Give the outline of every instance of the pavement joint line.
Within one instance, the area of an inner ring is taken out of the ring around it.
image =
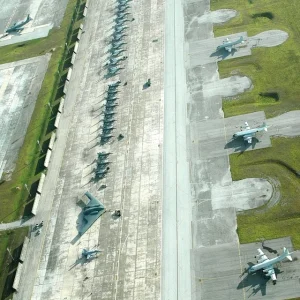
[[[239,258],[240,264],[240,268],[241,274],[243,273],[242,269],[243,271],[241,256],[240,246],[239,241],[237,242],[238,248]],[[244,283],[242,280],[243,284],[243,292],[244,300],[246,300],[246,295]],[[236,214],[236,210],[235,208],[235,212]]]
[[[114,299],[117,300],[118,284],[118,279],[120,267],[120,259],[121,253],[126,242],[129,234],[127,236],[125,240],[122,245],[122,234],[124,218],[122,218],[121,224],[121,228],[119,241],[119,245],[122,246],[118,254],[117,267],[117,271],[115,275],[115,288],[114,290],[115,294]],[[124,211],[124,199],[126,195],[124,197],[125,190],[127,189],[123,188],[123,192],[122,203],[122,211]],[[131,113],[130,116],[130,121],[128,127],[132,128],[133,117],[133,113]],[[126,150],[124,164],[128,164],[128,160],[125,158],[128,157],[128,149]],[[127,145],[130,145],[131,136],[132,135],[128,134],[128,138]],[[134,108],[134,104],[132,100],[131,103],[130,101],[132,112]],[[142,157],[140,164],[142,168]],[[125,183],[127,180],[127,176],[125,176]],[[144,135],[144,125],[143,127],[143,137]],[[142,151],[143,149],[143,139],[142,141]],[[127,184],[123,183],[123,187],[127,186],[125,185]],[[140,195],[140,191],[141,187],[139,187],[139,193]],[[127,171],[127,169],[125,166],[124,170]],[[140,175],[140,180],[141,178],[142,172]],[[139,217],[140,216],[136,217],[139,218]],[[139,204],[140,206],[140,201]],[[137,249],[137,244],[136,247]]]

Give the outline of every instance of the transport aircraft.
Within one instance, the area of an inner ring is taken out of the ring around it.
[[[250,144],[252,143],[252,139],[256,134],[257,132],[266,131],[267,131],[267,126],[265,122],[260,126],[256,128],[252,128],[252,130],[246,121],[245,124],[245,128],[240,131],[235,133],[233,136],[234,139],[239,137],[243,137],[244,141]]]
[[[226,40],[224,40],[222,44],[217,47],[217,51],[222,50],[220,49],[225,49],[226,51],[231,52],[234,47],[232,47],[241,43],[244,43],[244,40],[242,36],[237,40],[235,41],[230,41],[229,38],[226,38]]]
[[[33,19],[29,17],[31,16],[28,14],[27,18],[22,21],[17,22],[15,23],[10,27],[6,30],[6,33],[17,32],[19,32],[23,30],[24,28],[23,26],[25,25]]]
[[[282,261],[286,258],[290,261],[292,261],[291,253],[284,246],[283,251],[283,252],[280,256],[270,259],[265,255],[261,249],[257,249],[258,253],[259,254],[254,257],[257,258],[257,264],[256,264],[252,266],[248,269],[248,273],[253,273],[259,270],[263,269],[264,274],[272,279],[274,286],[276,283],[277,279],[273,265]]]

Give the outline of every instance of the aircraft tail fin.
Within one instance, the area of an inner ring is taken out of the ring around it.
[[[265,132],[266,131],[267,132],[268,131],[267,128],[268,127],[266,123],[264,121],[262,125],[262,126]]]
[[[26,22],[27,21],[33,20],[32,19],[32,17],[31,19],[30,14],[28,14]]]
[[[288,249],[284,247],[283,250],[285,257],[290,261],[292,261],[292,258],[290,254],[291,254],[288,250]]]

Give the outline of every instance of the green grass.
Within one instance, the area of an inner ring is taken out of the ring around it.
[[[220,73],[221,78],[227,77],[233,74],[239,74],[248,76],[252,80],[254,87],[252,90],[240,95],[237,99],[224,101],[224,109],[226,117],[252,112],[260,110],[264,110],[267,117],[271,117],[293,110],[300,109],[300,100],[299,102],[300,89],[298,71],[300,68],[300,50],[299,46],[300,38],[300,21],[299,0],[275,0],[253,1],[252,5],[248,1],[232,0],[221,0],[223,1],[212,0],[212,10],[223,8],[232,8],[237,10],[240,15],[224,25],[215,25],[214,28],[215,35],[218,36],[245,31],[251,36],[267,30],[278,29],[286,31],[289,35],[288,40],[279,46],[268,48],[258,48],[252,49],[252,56],[237,58],[219,63]],[[276,101],[259,95],[259,93],[273,91],[278,92],[280,99]],[[266,18],[252,18],[253,13],[272,12],[274,16],[273,20]]]
[[[17,219],[22,215],[26,207],[32,205],[34,191],[42,169],[37,167],[39,158],[42,165],[44,153],[40,153],[36,140],[40,140],[42,144],[49,136],[45,135],[48,124],[50,118],[56,117],[52,115],[47,103],[55,104],[58,101],[56,93],[60,78],[68,70],[63,70],[64,59],[67,54],[65,47],[70,26],[77,0],[70,0],[67,7],[60,29],[53,29],[50,33],[48,37],[26,42],[24,46],[12,45],[0,48],[0,63],[6,63],[11,61],[15,61],[48,53],[52,54],[36,103],[34,111],[21,149],[19,155],[15,170],[10,181],[2,182],[0,186],[0,195],[1,203],[0,222],[8,222]],[[30,189],[32,188],[32,197],[28,197],[28,193],[23,184],[27,184]],[[78,27],[77,21],[71,29]],[[69,39],[72,40],[69,32]]]
[[[4,231],[0,232],[0,254],[1,252],[0,261],[0,267],[1,271],[0,276],[0,291],[1,299],[11,299],[11,295],[13,291],[12,286],[15,274],[18,264],[23,242],[24,242],[24,236],[28,234],[28,228],[19,228],[21,229]]]
[[[24,43],[11,45],[0,48],[0,64],[16,61],[49,53],[53,53],[52,54],[36,103],[34,111],[21,149],[16,163],[16,167],[12,175],[11,180],[7,181],[1,180],[0,189],[0,201],[1,205],[0,216],[0,222],[8,222],[18,219],[22,216],[28,216],[30,213],[40,174],[44,169],[43,165],[45,153],[47,148],[47,142],[50,138],[49,123],[53,122],[59,101],[61,88],[58,88],[63,84],[61,79],[65,74],[70,61],[71,49],[75,42],[78,28],[81,22],[80,18],[82,9],[81,0],[69,0],[62,23],[60,27],[52,29],[48,37],[30,41]],[[14,231],[0,232],[0,267],[1,271],[0,280],[0,294],[4,300],[11,298],[12,291],[11,287],[14,276],[15,266],[8,255],[7,246],[12,251],[20,245],[23,241],[29,229],[19,229]],[[39,140],[44,152],[42,154],[36,140]],[[47,104],[51,103],[54,113],[52,114]],[[32,194],[30,196],[25,188],[26,183]],[[21,254],[16,251],[12,256]]]
[[[251,79],[254,85],[253,89],[230,100],[223,101],[223,108],[226,117],[264,110],[268,118],[276,116],[288,111],[300,109],[300,87],[299,83],[300,55],[299,43],[300,39],[300,21],[299,0],[267,0],[261,1],[255,0],[251,1],[229,0],[211,0],[211,9],[229,8],[236,9],[240,15],[224,25],[214,26],[215,35],[218,36],[245,31],[251,36],[266,30],[279,29],[286,31],[289,35],[288,40],[280,46],[269,48],[260,48],[252,49],[252,56],[237,58],[219,63],[219,71],[222,78],[235,74],[247,75]],[[262,238],[269,239],[287,236],[291,236],[295,248],[300,249],[300,237],[299,233],[300,219],[300,178],[296,176],[295,172],[300,170],[300,138],[273,138],[271,148],[252,151],[241,154],[235,154],[230,156],[231,171],[233,180],[238,180],[250,177],[272,178],[279,182],[281,197],[279,203],[270,209],[264,207],[245,212],[237,216],[239,238],[242,243],[254,242]],[[275,17],[271,20],[267,18],[251,18],[252,14],[270,12]],[[259,93],[277,92],[280,96],[278,101],[265,97],[260,96]]]
[[[291,236],[295,247],[300,249],[300,237],[299,233],[300,219],[300,203],[299,199],[300,191],[300,178],[296,176],[293,170],[300,171],[299,149],[300,149],[300,138],[291,139],[281,138],[277,138],[272,141],[272,147],[253,151],[245,152],[242,155],[236,154],[230,156],[230,162],[233,181],[250,177],[265,178],[272,178],[280,183],[281,198],[278,204],[271,208],[267,209],[263,207],[238,215],[238,232],[241,243],[252,242],[256,241],[261,238],[269,239],[287,236]]]

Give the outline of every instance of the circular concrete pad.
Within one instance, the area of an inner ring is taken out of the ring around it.
[[[234,96],[244,92],[248,89],[251,88],[252,84],[251,80],[247,77],[245,76],[233,76],[219,80],[215,80],[208,83],[203,86],[203,96],[206,97],[220,96],[227,97]]]
[[[243,180],[237,181],[233,181],[231,185],[224,185],[218,184],[213,186],[212,193],[212,203],[213,209],[217,209],[234,207],[237,211],[252,209],[263,205],[271,199],[273,192],[273,187],[270,182],[265,179],[259,178],[248,178]]]
[[[265,31],[254,36],[249,38],[249,44],[253,47],[271,47],[279,45],[286,41],[288,37],[288,33],[284,31],[280,30],[268,30],[270,31]]]
[[[197,19],[197,20],[199,24],[206,23],[216,23],[214,24],[220,23],[224,23],[235,17],[237,15],[237,11],[230,9],[222,9],[214,11],[210,12],[207,12]]]

